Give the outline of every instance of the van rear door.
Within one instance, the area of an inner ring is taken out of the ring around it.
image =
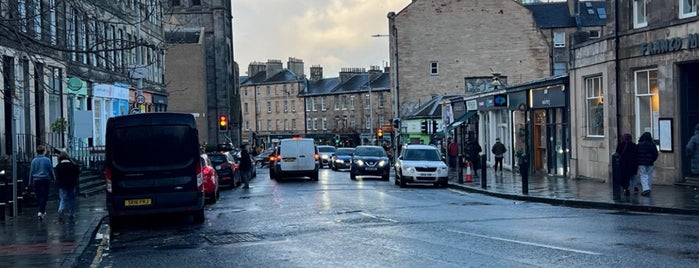
[[[286,140],[282,141],[280,146],[281,158],[280,166],[282,171],[307,171],[315,169],[315,146],[313,140],[309,139],[301,139],[297,140]]]

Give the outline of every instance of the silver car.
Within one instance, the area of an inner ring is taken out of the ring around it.
[[[401,151],[401,154],[398,158],[395,164],[395,184],[405,188],[406,183],[430,183],[435,185],[444,187],[448,186],[448,168],[438,148],[428,145],[405,145]]]

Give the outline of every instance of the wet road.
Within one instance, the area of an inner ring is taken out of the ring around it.
[[[269,179],[267,171],[259,168],[257,178],[253,180],[249,191],[239,188],[223,191],[219,203],[209,206],[204,225],[193,225],[190,218],[176,216],[136,218],[122,228],[113,231],[109,245],[92,246],[85,259],[81,266],[108,267],[465,267],[520,267],[531,266],[554,267],[656,267],[660,266],[695,267],[699,260],[699,218],[692,216],[634,213],[562,207],[515,201],[427,186],[417,186],[401,189],[390,182],[373,179],[350,181],[348,172],[339,172],[323,169],[318,183],[300,178],[278,182]]]

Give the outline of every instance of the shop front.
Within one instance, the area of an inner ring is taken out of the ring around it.
[[[92,92],[93,97],[92,101],[94,125],[93,132],[93,146],[103,146],[106,132],[106,123],[108,118],[116,116],[125,115],[129,113],[129,90],[128,88],[107,84],[94,84]]]
[[[553,175],[567,176],[569,173],[570,145],[570,137],[569,118],[567,106],[568,97],[565,85],[556,85],[542,88],[536,88],[531,90],[531,113],[532,145],[533,159],[532,168],[537,172]]]

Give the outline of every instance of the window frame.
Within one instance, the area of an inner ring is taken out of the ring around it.
[[[562,31],[560,32],[553,32],[553,47],[556,48],[565,48],[566,46],[566,33]]]
[[[648,17],[647,12],[648,4],[647,0],[633,0],[632,7],[632,17],[633,27],[634,29],[646,27],[648,26]],[[643,6],[643,10],[639,10],[639,6]],[[639,13],[639,12],[643,11],[642,18]],[[640,19],[641,19],[645,20],[641,22]]]
[[[429,72],[431,76],[435,76],[439,75],[439,65],[438,61],[430,61],[429,68]]]
[[[654,101],[656,101],[658,106],[656,116],[653,116],[653,107],[650,108],[651,115],[650,116],[650,124],[651,130],[650,132],[654,140],[658,140],[658,120],[660,116],[659,113],[660,109],[659,107],[660,103],[659,86],[660,74],[658,68],[648,68],[644,69],[635,70],[633,75],[634,79],[634,101],[635,123],[635,131],[636,137],[640,137],[642,133],[646,132],[645,130],[641,130],[641,103],[640,98],[650,97],[651,106]],[[639,94],[639,79],[638,75],[644,72],[646,73],[646,77],[647,93],[643,93]],[[655,80],[656,92],[652,93],[652,83],[651,72],[655,72]]]
[[[602,74],[598,74],[584,78],[583,84],[585,88],[585,115],[587,123],[587,137],[591,137],[600,138],[605,136],[604,133],[605,128],[604,121],[605,119],[604,114],[605,110],[604,103],[604,79]],[[600,134],[592,132],[592,118],[590,114],[591,109],[590,102],[601,98],[600,102],[602,106],[602,117],[601,121],[602,125],[602,133]],[[590,86],[594,86],[599,85],[599,95],[594,95],[594,88],[590,88]],[[593,94],[591,96],[591,89]]]
[[[678,3],[678,18],[681,19],[693,17],[697,16],[697,1],[695,0],[679,0]],[[690,12],[686,12],[684,7],[684,3],[686,3],[686,1],[691,1],[694,3],[689,3],[690,9]],[[694,11],[691,11],[692,7]]]

